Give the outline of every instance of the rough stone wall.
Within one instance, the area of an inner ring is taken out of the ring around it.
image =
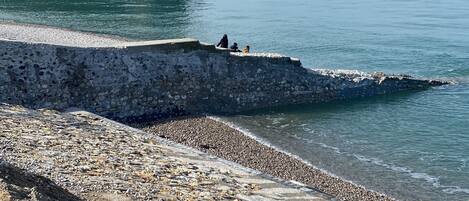
[[[314,71],[303,68],[300,61],[289,57],[235,54],[217,49],[213,46],[202,44],[195,40],[183,40],[128,43],[121,46],[92,48],[62,46],[46,44],[35,44],[0,40],[0,102],[23,105],[32,108],[42,108],[65,109],[71,107],[79,107],[111,118],[129,120],[142,117],[151,118],[166,115],[209,113],[215,114],[230,113],[271,106],[292,104],[324,102],[333,100],[376,95],[410,89],[423,88],[441,83],[433,81],[417,80],[405,77],[346,73],[340,73],[329,71]]]

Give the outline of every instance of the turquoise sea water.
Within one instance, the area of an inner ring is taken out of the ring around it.
[[[469,200],[469,2],[464,0],[262,0],[239,0],[235,1],[217,0],[74,0],[62,1],[2,0],[0,4],[0,19],[4,20],[52,25],[73,29],[118,35],[138,39],[160,39],[184,37],[194,37],[203,41],[215,43],[223,33],[228,33],[231,43],[234,39],[242,46],[249,44],[254,51],[277,52],[301,58],[304,67],[355,69],[366,71],[382,71],[390,73],[406,73],[421,77],[437,78],[458,81],[455,85],[434,88],[430,90],[324,104],[277,108],[222,118],[240,126],[279,148],[295,154],[321,168],[354,182],[405,200]]]

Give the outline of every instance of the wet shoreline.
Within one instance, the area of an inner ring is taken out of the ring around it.
[[[202,151],[240,164],[244,166],[258,170],[267,174],[287,180],[294,180],[305,184],[312,188],[326,193],[336,197],[341,200],[395,200],[395,199],[383,194],[362,187],[332,175],[313,167],[294,157],[259,142],[254,139],[222,122],[206,117],[181,117],[179,118],[169,119],[133,125],[149,133],[152,133],[160,137],[195,148]]]

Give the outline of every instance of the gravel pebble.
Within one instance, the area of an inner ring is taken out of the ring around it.
[[[266,173],[287,180],[292,180],[301,182],[321,191],[335,196],[341,200],[374,201],[378,200],[383,201],[395,200],[395,199],[380,193],[373,191],[364,188],[328,174],[320,170],[310,166],[296,159],[265,145],[264,145],[221,122],[216,121],[206,117],[183,117],[174,119],[133,125],[139,128],[164,138],[196,148],[200,150],[217,156]]]

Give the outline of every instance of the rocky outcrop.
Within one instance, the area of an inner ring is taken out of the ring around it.
[[[371,96],[413,89],[422,89],[432,86],[444,84],[443,82],[416,79],[406,76],[390,76],[379,73],[371,74],[355,72],[304,69],[298,59],[273,54],[239,54],[217,49],[212,45],[202,44],[192,39],[137,42],[127,42],[116,45],[99,47],[81,47],[0,40],[0,102],[19,104],[32,108],[44,108],[63,109],[71,107],[77,107],[116,119],[134,120],[147,117],[151,118],[169,115],[210,113],[215,114],[232,113],[266,107],[294,104],[326,102],[332,100]]]

